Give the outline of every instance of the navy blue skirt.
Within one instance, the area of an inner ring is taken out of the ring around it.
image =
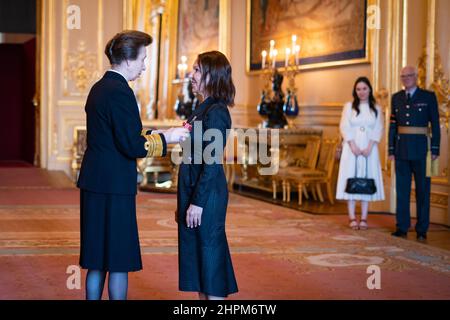
[[[142,264],[140,248],[136,215],[136,199],[135,195],[106,194],[91,192],[81,189],[80,194],[80,266],[85,269],[109,271],[110,272],[128,272],[137,271],[142,269]]]

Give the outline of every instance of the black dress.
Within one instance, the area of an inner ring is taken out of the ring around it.
[[[160,156],[166,154],[166,143],[163,135],[142,132],[142,125],[135,97],[125,78],[116,72],[108,71],[92,88],[88,96],[85,108],[87,116],[87,149],[84,155],[77,185],[80,189],[80,266],[87,269],[120,272],[139,271],[142,266],[136,218],[136,207],[135,198],[137,191],[137,179],[136,158],[142,158],[148,156]]]
[[[209,97],[193,112],[191,119],[195,116],[191,138],[183,142],[183,153],[185,157],[186,148],[191,147],[192,151],[189,162],[180,164],[178,183],[178,225],[179,247],[179,290],[184,291],[194,291],[220,297],[225,297],[238,291],[225,231],[225,223],[228,200],[228,189],[222,161],[227,134],[226,130],[231,128],[231,119],[228,108],[224,102]],[[209,129],[217,129],[221,132],[222,147],[217,154],[213,153],[221,163],[209,164],[203,163],[197,164],[196,158],[201,159],[203,152],[210,142],[202,142],[202,133]],[[186,226],[186,211],[191,203],[203,208],[201,226],[191,229]],[[195,139],[201,147],[195,151]],[[198,127],[201,122],[202,128]]]

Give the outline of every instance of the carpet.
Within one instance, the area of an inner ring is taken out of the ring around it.
[[[231,193],[227,221],[227,234],[239,288],[239,292],[229,299],[450,299],[450,251],[417,242],[412,237],[408,240],[393,238],[389,233],[395,224],[394,217],[383,215],[369,215],[370,230],[364,231],[353,231],[348,228],[346,216],[323,216],[311,215]],[[37,191],[29,190],[23,198],[24,189],[0,189],[0,299],[83,299],[85,270],[81,271],[81,288],[70,289],[66,283],[72,279],[67,271],[69,267],[77,268],[79,247],[79,221],[78,190],[74,188],[50,188]],[[144,270],[130,274],[129,299],[196,299],[195,293],[178,292],[177,237],[176,225],[173,218],[176,205],[176,195],[141,193],[137,196],[138,210],[138,221]],[[432,226],[433,230],[450,239],[448,227]],[[374,276],[369,266],[379,270]],[[380,288],[368,289],[379,283]],[[103,297],[107,299],[107,289]]]

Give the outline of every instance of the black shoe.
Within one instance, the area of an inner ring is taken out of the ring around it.
[[[417,237],[416,237],[418,241],[423,242],[425,242],[427,240],[427,236],[424,232],[424,234],[417,234]]]
[[[391,233],[391,235],[396,237],[403,238],[407,238],[407,233],[405,233],[399,230],[394,231],[396,232]]]

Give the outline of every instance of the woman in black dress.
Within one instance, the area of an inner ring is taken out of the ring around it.
[[[135,95],[127,83],[138,78],[145,69],[146,47],[152,42],[152,38],[147,34],[137,31],[125,31],[116,35],[106,45],[105,52],[111,64],[111,69],[92,87],[88,96],[85,108],[87,116],[87,149],[84,156],[77,185],[80,189],[80,266],[88,271],[86,279],[86,299],[101,299],[106,275],[109,271],[109,299],[127,299],[128,272],[142,269],[141,257],[137,226],[135,197],[137,192],[137,178],[136,159],[148,156],[161,156],[166,154],[166,143],[179,142],[190,134],[185,128],[177,128],[164,131],[150,131],[143,130]]]
[[[194,111],[187,123],[192,126],[191,136],[183,144],[183,162],[180,166],[178,186],[178,202],[176,216],[178,224],[179,248],[179,290],[184,291],[190,291],[199,292],[199,299],[222,299],[238,291],[225,231],[225,222],[228,200],[228,190],[223,165],[223,152],[227,138],[227,130],[231,129],[231,119],[228,108],[234,104],[235,89],[232,79],[232,71],[229,61],[221,52],[211,51],[199,55],[193,67],[191,78],[193,91],[203,97],[204,101]],[[215,137],[210,139],[208,135]]]

